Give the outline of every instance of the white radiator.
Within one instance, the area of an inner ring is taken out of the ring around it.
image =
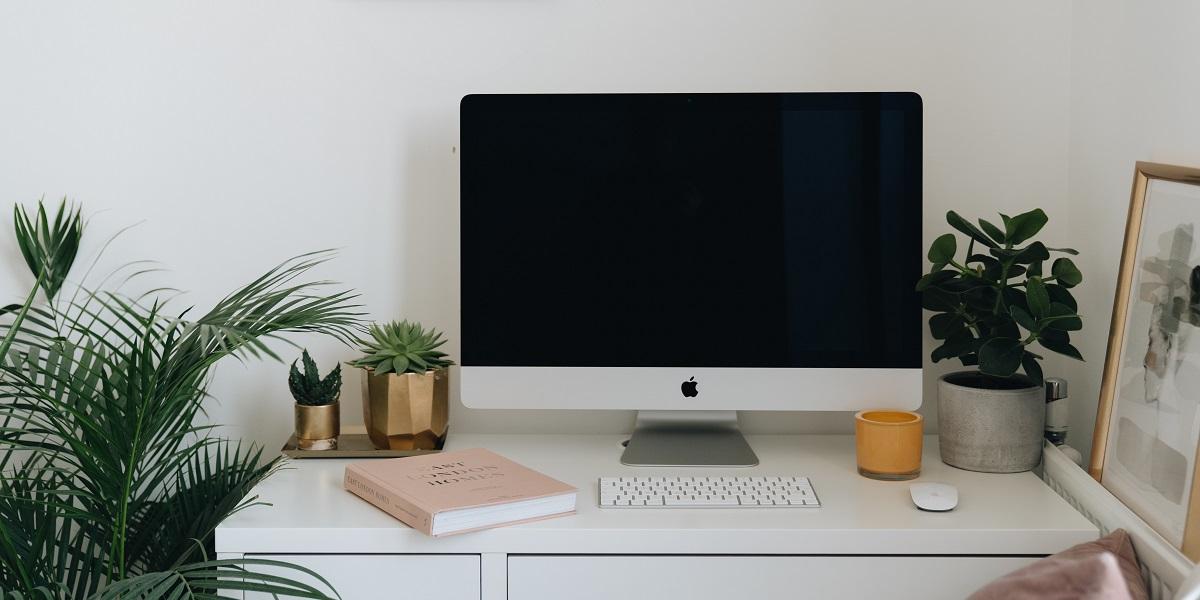
[[[1052,444],[1045,443],[1042,477],[1048,485],[1086,517],[1098,526],[1104,535],[1118,528],[1127,530],[1131,536],[1152,600],[1169,600],[1176,597],[1176,593],[1184,584],[1194,566],[1192,562],[1152,529],[1140,518]],[[1187,594],[1181,594],[1179,598],[1196,598],[1195,592],[1189,589]]]

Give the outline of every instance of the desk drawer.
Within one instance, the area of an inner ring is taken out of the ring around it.
[[[435,598],[439,600],[480,600],[480,555],[403,555],[337,554],[333,555],[248,555],[247,557],[285,561],[311,569],[329,581],[344,600],[365,600],[375,598]],[[270,595],[247,592],[244,598],[258,600],[270,598]],[[281,570],[279,574],[312,583],[303,576]]]
[[[660,600],[664,598],[687,598],[691,600],[727,600],[731,598],[828,599],[878,598],[934,600],[942,598],[960,600],[990,580],[1037,560],[1023,557],[778,556],[556,556],[510,555],[508,562],[509,600],[612,600]]]

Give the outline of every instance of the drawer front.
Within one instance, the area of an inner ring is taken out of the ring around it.
[[[335,587],[343,600],[365,600],[375,598],[436,598],[440,600],[480,600],[480,555],[308,555],[250,555],[246,557],[285,561],[308,568],[318,573]],[[276,570],[278,574],[311,583],[305,576],[283,570]],[[268,594],[246,592],[245,599],[264,600],[270,598]]]
[[[691,600],[727,600],[731,598],[828,599],[878,598],[936,600],[941,598],[960,600],[987,582],[1036,560],[1024,557],[751,556],[556,556],[510,555],[508,566],[509,600],[612,600],[661,600],[665,598],[687,598]]]

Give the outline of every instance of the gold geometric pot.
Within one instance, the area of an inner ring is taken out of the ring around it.
[[[340,403],[336,401],[331,404],[315,406],[295,404],[295,432],[298,449],[315,450],[329,450],[337,448],[337,438],[340,433]]]
[[[363,402],[364,420],[369,437],[376,448],[398,450],[439,449],[446,436],[448,425],[448,402],[449,374],[446,369],[431,370],[420,374],[411,373],[375,375],[373,370],[366,369],[363,385]]]

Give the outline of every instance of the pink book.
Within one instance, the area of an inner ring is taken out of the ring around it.
[[[485,449],[468,449],[413,457],[358,462],[347,465],[344,480],[345,488],[417,530],[434,537],[574,514],[577,489],[521,465]]]

